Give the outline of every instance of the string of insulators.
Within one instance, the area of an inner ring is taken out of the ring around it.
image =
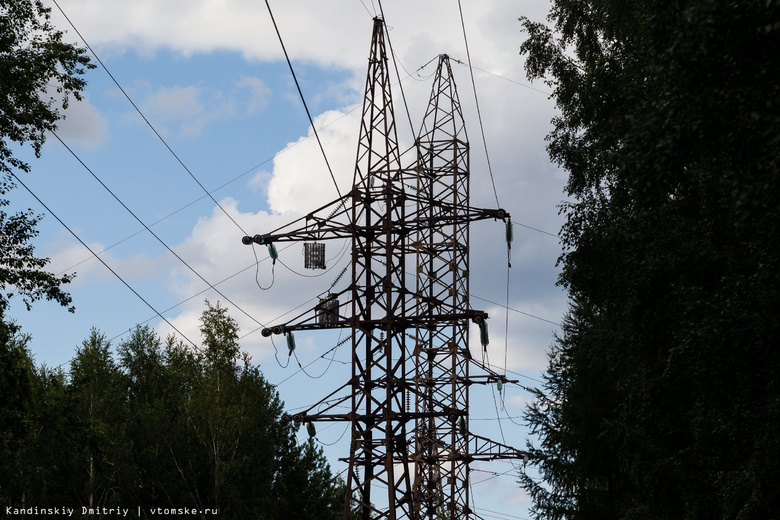
[[[270,242],[267,246],[269,254],[271,258],[273,263],[275,264],[275,262],[278,257],[278,252],[274,244]]]
[[[340,341],[336,344],[336,347],[339,347],[347,342],[352,339],[352,334],[350,334],[350,335]]]
[[[316,429],[314,424],[310,421],[306,424],[307,432],[310,438],[314,438],[316,435]]]
[[[500,395],[502,393],[503,387],[503,382],[500,380],[498,380],[497,383],[497,389]]]
[[[513,240],[513,222],[510,220],[506,220],[505,225],[506,240],[508,247],[507,253],[508,259],[508,267],[511,268],[511,244]]]
[[[328,219],[330,219],[336,215],[344,206],[345,204],[345,200],[342,200],[330,214],[329,213]]]
[[[468,437],[468,430],[467,430],[465,418],[462,415],[459,419],[458,423],[458,427],[460,435],[465,439]]]
[[[296,347],[295,343],[295,339],[293,333],[289,331],[286,335],[287,344],[288,350],[288,357],[291,356]]]
[[[332,290],[345,274],[346,273],[349,266],[345,266],[333,282],[330,287]]]
[[[480,341],[482,345],[485,351],[489,343],[488,325],[486,320],[482,320],[479,322],[480,336]]]

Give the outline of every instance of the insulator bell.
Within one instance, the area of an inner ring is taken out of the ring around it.
[[[480,341],[485,351],[489,343],[488,325],[486,320],[479,321],[480,337]]]
[[[296,347],[295,343],[295,339],[293,334],[292,332],[288,332],[286,336],[287,340],[287,345],[289,352],[288,351],[288,356],[292,355]]]

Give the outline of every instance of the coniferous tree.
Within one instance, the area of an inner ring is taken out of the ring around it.
[[[560,282],[571,294],[571,312],[552,352],[546,386],[527,415],[540,438],[536,462],[547,484],[538,487],[529,476],[523,479],[540,518],[772,518],[780,508],[775,489],[780,467],[780,388],[776,375],[780,369],[780,321],[773,310],[780,302],[780,226],[774,198],[780,190],[780,9],[778,1],[682,0],[628,4],[611,0],[555,0],[549,19],[553,28],[523,19],[529,37],[522,47],[529,78],[547,78],[560,111],[548,140],[550,157],[569,172]]]

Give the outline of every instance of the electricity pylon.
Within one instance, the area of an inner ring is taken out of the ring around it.
[[[475,323],[487,345],[487,314],[469,306],[469,224],[476,220],[510,218],[503,209],[480,209],[469,206],[469,146],[448,56],[440,56],[429,106],[415,145],[416,157],[411,166],[402,167],[393,106],[383,20],[376,18],[374,24],[353,185],[350,193],[271,233],[243,238],[244,244],[266,244],[275,256],[274,243],[304,241],[308,267],[323,267],[321,241],[346,238],[351,241],[351,283],[347,289],[327,296],[314,308],[287,322],[263,330],[262,335],[285,334],[292,349],[294,330],[351,328],[352,378],[308,410],[282,419],[303,423],[323,421],[348,421],[351,433],[347,478],[344,519],[359,518],[415,519],[474,518],[469,505],[469,465],[471,461],[522,458],[526,453],[468,432],[469,388],[474,384],[505,383],[509,381],[472,358],[469,348],[469,323]],[[351,409],[347,414],[334,411],[348,402]],[[470,375],[470,365],[479,365],[481,375]]]

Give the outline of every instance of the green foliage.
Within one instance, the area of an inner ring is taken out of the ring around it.
[[[93,68],[83,50],[63,42],[63,33],[55,29],[50,22],[51,8],[45,7],[40,0],[0,0],[0,79],[3,85],[0,91],[0,172],[4,180],[0,184],[0,194],[4,194],[9,188],[9,175],[14,168],[29,172],[29,166],[14,156],[8,141],[24,144],[30,143],[38,157],[48,132],[55,130],[57,121],[62,117],[57,105],[67,109],[70,94],[80,100],[80,93],[86,84],[82,76],[87,68]]]
[[[21,470],[24,460],[22,456],[23,449],[33,433],[27,418],[33,405],[33,383],[34,367],[27,344],[28,338],[20,335],[18,327],[13,324],[0,321],[0,506],[4,505],[9,490],[19,489],[18,483],[21,476]]]
[[[560,112],[548,137],[550,157],[569,172],[560,283],[570,292],[573,307],[552,353],[546,386],[527,416],[542,441],[536,452],[546,487],[523,478],[541,518],[771,518],[780,508],[774,487],[780,473],[780,387],[775,376],[780,368],[780,321],[774,311],[780,302],[780,233],[775,198],[780,189],[780,47],[780,4],[762,1],[740,2],[723,0],[649,1],[639,4],[611,1],[557,0],[549,16],[554,28],[521,19],[529,37],[522,46],[529,78],[547,78]]]
[[[0,0],[0,207],[9,205],[9,201],[3,197],[15,186],[13,180],[14,170],[29,171],[28,164],[14,156],[12,143],[31,145],[36,155],[39,156],[47,133],[56,129],[57,123],[63,116],[58,107],[67,108],[70,95],[79,100],[86,83],[82,76],[87,68],[93,67],[82,49],[63,42],[63,33],[54,29],[49,20],[50,10],[39,0]],[[59,287],[69,282],[73,276],[58,277],[42,270],[49,260],[35,257],[30,240],[37,235],[36,226],[40,218],[31,211],[19,212],[11,216],[0,209],[0,317],[4,312],[13,293],[20,293],[29,311],[32,302],[42,298],[53,300],[66,307],[71,305],[71,297]]]
[[[0,353],[0,406],[3,436],[0,483],[0,506],[74,507],[80,512],[81,508],[140,507],[145,518],[158,508],[219,509],[220,518],[283,520],[289,518],[316,520],[341,517],[344,500],[343,483],[334,479],[321,450],[311,441],[298,446],[294,424],[281,422],[283,406],[278,394],[238,346],[238,326],[223,306],[207,304],[201,319],[203,346],[195,351],[170,337],[162,341],[150,327],[137,327],[117,348],[116,361],[105,337],[95,329],[82,344],[71,364],[69,377],[45,367],[36,369],[25,346],[27,339],[14,327],[8,325]]]

